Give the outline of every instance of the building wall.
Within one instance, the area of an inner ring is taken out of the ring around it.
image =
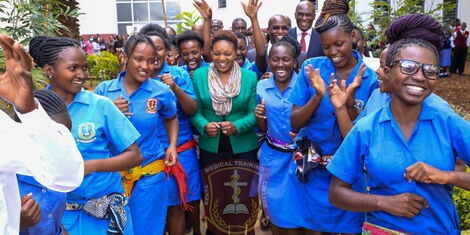
[[[458,3],[458,9],[457,18],[461,19],[461,22],[466,22],[468,26],[470,23],[470,1],[468,0],[459,0]],[[467,25],[467,29],[468,31],[468,27]]]
[[[79,18],[80,30],[80,34],[97,34],[95,33],[104,34],[117,34],[117,19],[116,0],[78,0],[80,9],[83,14]]]

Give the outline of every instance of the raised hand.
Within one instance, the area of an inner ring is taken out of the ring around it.
[[[113,102],[116,106],[125,116],[129,116],[133,115],[133,113],[129,113],[129,107],[128,102],[127,100],[122,98],[122,95],[121,95]]]
[[[437,169],[425,163],[421,162],[417,162],[406,169],[404,176],[410,183],[414,178],[414,180],[425,183],[446,184],[448,184],[450,176],[448,172]]]
[[[9,102],[13,104],[16,110],[21,113],[26,113],[31,111],[37,107],[37,105],[33,97],[33,85],[31,73],[31,60],[30,58],[20,44],[13,42],[15,41],[3,33],[0,37],[0,45],[3,50],[5,58],[6,70],[4,74],[0,75],[0,95]]]
[[[355,104],[355,94],[357,89],[361,86],[362,82],[363,73],[365,72],[366,68],[365,64],[362,64],[352,83],[348,86],[346,91],[347,95],[347,101],[352,105],[347,105],[350,106],[354,106]]]
[[[21,197],[21,204],[20,225],[20,229],[23,230],[35,225],[39,222],[41,216],[41,212],[39,204],[32,198],[32,193],[29,193],[28,195]]]
[[[386,212],[397,216],[401,216],[409,218],[413,218],[415,216],[425,207],[429,207],[427,201],[422,197],[418,195],[411,193],[405,193],[391,196],[381,196],[380,206],[382,210]]]
[[[347,94],[346,89],[347,91],[346,84],[346,80],[342,80],[340,81],[340,85],[338,86],[336,78],[335,80],[333,75],[330,81],[328,88],[329,98],[331,103],[335,109],[338,109],[342,107],[346,104],[347,98]]]
[[[255,118],[259,120],[265,120],[266,118],[265,114],[266,114],[265,100],[263,99],[262,98],[261,104],[258,104],[255,109]]]
[[[323,97],[325,93],[326,89],[326,86],[324,80],[321,78],[319,69],[317,69],[313,70],[311,65],[309,65],[305,67],[305,68],[307,76],[308,76],[312,86],[315,89],[316,95],[320,96],[318,97]]]
[[[172,91],[174,91],[175,87],[177,86],[171,74],[169,73],[167,73],[162,75],[156,76],[161,79],[163,83],[169,86]]]
[[[217,122],[209,122],[205,127],[205,132],[206,132],[208,136],[212,137],[216,137],[218,133],[220,126]]]
[[[257,18],[257,14],[259,9],[262,4],[263,3],[257,0],[248,0],[248,3],[246,4],[243,2],[241,2],[243,8],[246,15],[251,19]]]
[[[205,0],[194,0],[194,4],[193,2],[194,7],[198,10],[201,16],[205,19],[212,19],[212,11],[210,7]]]

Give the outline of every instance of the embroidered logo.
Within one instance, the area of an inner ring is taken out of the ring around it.
[[[154,114],[157,112],[157,106],[158,100],[154,98],[149,98],[151,99],[147,99],[146,110],[147,113]]]
[[[358,112],[361,112],[364,108],[364,103],[363,101],[359,99],[355,99],[355,107]]]
[[[95,134],[96,136],[95,124],[92,122],[84,122],[86,123],[81,123],[78,127],[78,137],[77,142],[84,143],[90,143],[94,141],[95,141],[96,137]]]

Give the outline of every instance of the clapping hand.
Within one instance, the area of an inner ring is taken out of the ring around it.
[[[324,80],[321,78],[319,69],[317,69],[313,70],[311,65],[309,65],[305,67],[305,68],[307,76],[308,76],[312,86],[315,89],[316,95],[320,96],[318,97],[323,97],[325,93],[326,90],[326,86]]]

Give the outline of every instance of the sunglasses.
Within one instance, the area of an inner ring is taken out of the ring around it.
[[[276,25],[271,27],[272,29],[277,31],[280,30],[286,31],[290,29],[290,27],[286,26],[278,26]]]
[[[419,70],[421,67],[424,75],[427,79],[431,80],[435,80],[439,78],[440,68],[438,65],[430,64],[422,64],[412,60],[397,60],[393,62],[392,62],[390,66],[391,69],[395,64],[400,64],[400,71],[404,74],[408,75],[412,75],[416,74]]]

